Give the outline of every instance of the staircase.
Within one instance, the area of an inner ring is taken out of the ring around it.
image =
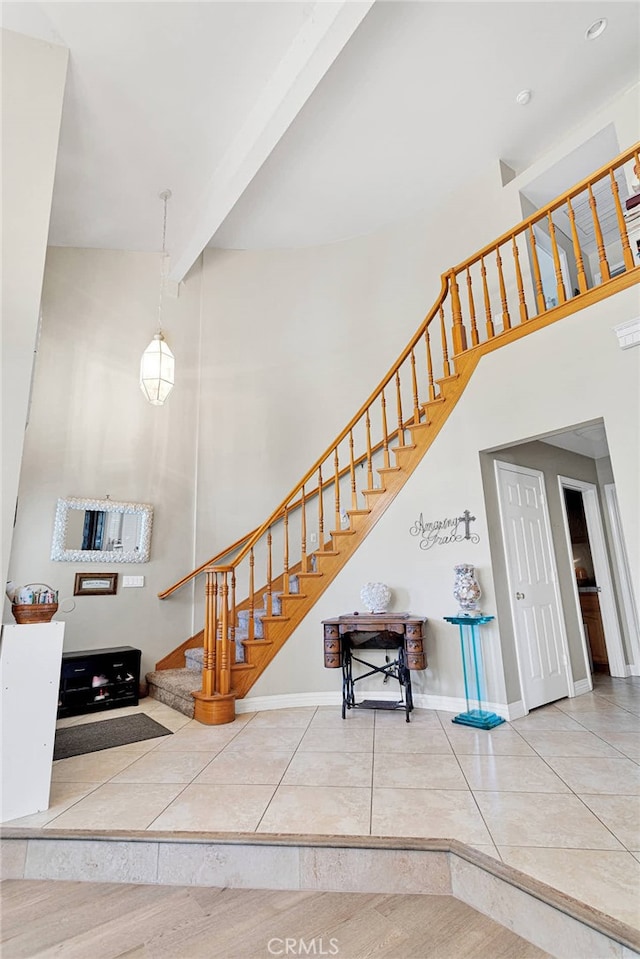
[[[161,594],[163,600],[200,573],[206,576],[205,628],[166,656],[147,677],[151,695],[206,724],[230,722],[235,714],[235,699],[244,697],[401,490],[444,425],[482,356],[640,281],[640,269],[630,247],[623,205],[626,189],[625,164],[639,163],[637,145],[442,277],[441,294],[409,344],[357,414],[264,523]],[[566,290],[563,279],[554,218],[570,224],[577,288]],[[549,234],[555,267],[554,298],[543,288],[533,225]],[[585,200],[592,213],[592,236],[585,239],[584,222],[579,239],[572,204]],[[625,269],[611,278],[606,248],[621,249]],[[598,215],[598,201],[614,208],[615,216],[603,234]],[[602,282],[593,286],[588,256],[595,257]]]

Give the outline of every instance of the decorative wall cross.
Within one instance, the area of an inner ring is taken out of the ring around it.
[[[476,516],[471,516],[469,510],[465,510],[463,515],[464,516],[460,517],[460,522],[463,522],[465,526],[465,532],[464,539],[468,540],[472,538],[470,531],[470,523],[476,520]]]

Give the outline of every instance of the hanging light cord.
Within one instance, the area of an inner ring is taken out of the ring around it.
[[[158,332],[162,335],[162,323],[163,303],[166,281],[166,238],[167,216],[167,209],[168,201],[172,195],[171,190],[165,190],[158,195],[164,202],[163,230],[162,239],[162,257],[158,312]]]

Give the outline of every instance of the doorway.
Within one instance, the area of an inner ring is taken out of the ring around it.
[[[601,672],[609,674],[609,664],[598,594],[601,589],[596,580],[588,534],[582,492],[568,487],[562,487],[564,506],[568,524],[570,544],[583,627],[590,664],[590,672]]]
[[[565,528],[574,570],[574,583],[583,631],[584,651],[590,674],[601,673],[622,677],[627,675],[622,639],[615,602],[613,581],[610,569],[596,485],[560,476],[558,477],[565,518]]]

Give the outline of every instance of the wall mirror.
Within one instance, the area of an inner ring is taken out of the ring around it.
[[[73,498],[66,498],[57,500],[51,555],[53,561],[124,563],[143,563],[149,561],[150,546],[153,515],[153,507],[147,504]]]

